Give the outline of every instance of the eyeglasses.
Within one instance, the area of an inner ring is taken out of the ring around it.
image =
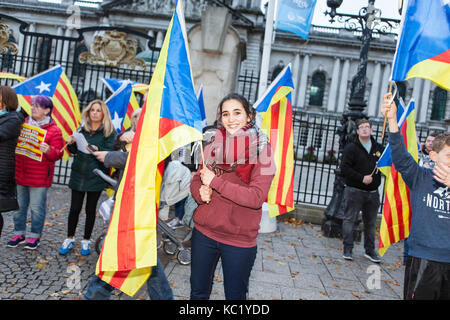
[[[371,129],[371,127],[367,125],[368,126],[362,126],[358,127],[358,131],[360,129]]]
[[[32,106],[30,107],[45,109],[44,107],[36,103],[34,103],[30,105]]]

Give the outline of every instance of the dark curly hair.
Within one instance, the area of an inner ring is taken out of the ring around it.
[[[225,102],[229,100],[235,100],[239,101],[242,105],[247,115],[250,117],[252,124],[254,124],[256,112],[254,108],[250,106],[250,105],[247,99],[243,96],[237,93],[230,93],[223,98],[219,104],[216,117],[217,127],[219,128],[223,128],[223,125],[221,120],[222,116],[222,107],[224,103]]]

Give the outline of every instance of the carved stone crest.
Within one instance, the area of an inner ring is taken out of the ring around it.
[[[0,53],[7,54],[17,55],[18,53],[18,48],[16,44],[12,42],[8,42],[10,34],[9,33],[9,27],[5,24],[1,24],[0,22]]]
[[[124,64],[130,65],[133,69],[137,67],[145,69],[146,65],[144,60],[137,58],[135,58],[137,50],[137,41],[133,39],[126,39],[128,34],[114,30],[108,30],[102,35],[96,35],[94,38],[94,42],[92,46],[92,52],[82,52],[79,57],[79,62],[83,64],[87,63],[90,64],[103,64],[112,67],[119,67]]]

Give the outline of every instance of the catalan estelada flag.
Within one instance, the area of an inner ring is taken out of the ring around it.
[[[128,129],[131,125],[131,116],[134,111],[140,107],[136,97],[134,93],[136,91],[141,93],[142,88],[145,88],[145,92],[148,91],[148,85],[141,84],[136,82],[121,79],[113,78],[102,78],[102,80],[111,92],[115,93],[121,88],[124,83],[130,82],[132,90],[129,100],[124,119],[123,118],[122,126],[119,132]]]
[[[40,95],[46,95],[52,100],[54,107],[52,113],[52,118],[60,129],[64,140],[65,140],[77,130],[81,123],[81,115],[77,96],[68,78],[64,72],[61,66],[56,66],[21,82],[13,87],[18,95],[19,105],[29,114],[31,114],[31,100],[33,96]],[[68,150],[64,150],[63,159],[67,161],[69,158]]]
[[[261,129],[268,135],[274,156],[276,171],[267,199],[270,218],[294,210],[293,190],[294,180],[293,128],[292,115],[291,92],[294,88],[291,72],[291,66],[289,63],[272,83],[261,98],[254,105],[254,107],[262,119]]]
[[[391,149],[388,144],[377,164],[378,168],[385,176],[385,196],[379,239],[379,254],[383,256],[391,244],[406,239],[409,235],[412,216],[410,198],[410,190],[406,185],[400,174],[395,168],[392,162],[391,155]],[[418,160],[418,145],[416,136],[415,115],[415,109],[413,99],[405,109],[400,98],[397,116],[399,127],[408,151],[417,162]]]
[[[108,230],[96,268],[96,274],[111,285],[131,296],[135,294],[151,274],[151,267],[156,265],[157,259],[156,231],[157,219],[156,213],[162,177],[162,164],[164,159],[176,149],[193,141],[202,139],[202,133],[195,127],[200,125],[201,116],[192,81],[182,3],[178,1],[166,34],[149,88],[147,97],[138,124],[123,176],[117,192],[115,205]]]
[[[19,81],[20,82],[26,79],[26,78],[12,73],[4,72],[0,72],[0,78],[6,79],[10,79]]]
[[[436,0],[409,0],[404,12],[402,19],[403,24],[394,59],[392,80],[397,81],[402,81],[414,77],[418,77],[430,80],[446,90],[450,90],[450,9],[448,1]]]

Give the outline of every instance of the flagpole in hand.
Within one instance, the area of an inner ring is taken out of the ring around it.
[[[382,134],[381,138],[383,141],[384,137],[386,126],[387,118],[385,113],[384,119],[382,131]],[[390,80],[389,86],[388,93],[391,93],[392,91],[392,86],[393,82],[391,81]]]

